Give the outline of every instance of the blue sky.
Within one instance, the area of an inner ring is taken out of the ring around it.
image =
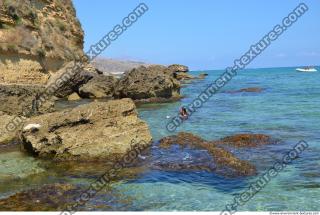
[[[296,7],[302,1],[290,0],[270,0],[266,1],[248,0],[237,1],[227,0],[220,1],[208,0],[144,0],[150,10],[142,17],[104,52],[102,56],[111,58],[137,60],[151,63],[166,64],[178,63],[188,65],[192,70],[205,69],[222,69],[233,64],[233,61],[247,51],[251,45],[257,42]],[[250,64],[250,68],[308,65],[319,65],[320,59],[320,0],[308,0],[303,2],[309,6],[309,11],[302,17],[263,53]],[[85,32],[85,52],[91,45],[96,43],[117,24],[121,23],[123,18],[129,14],[141,1],[131,0],[92,0],[88,1],[80,0],[74,0],[78,16]]]

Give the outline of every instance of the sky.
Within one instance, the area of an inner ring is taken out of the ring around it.
[[[302,1],[290,0],[266,0],[262,1],[252,0],[233,1],[229,0],[145,0],[144,2],[150,9],[102,53],[101,57],[120,59],[143,61],[148,63],[163,64],[167,65],[177,63],[187,65],[193,70],[223,69],[232,65],[233,61],[245,53],[252,45],[256,43],[276,25],[281,23],[283,18],[287,16]],[[278,67],[285,66],[320,65],[320,0],[307,0],[303,2],[308,5],[309,10],[294,24],[257,58],[247,67],[251,68]],[[126,17],[142,1],[130,0],[92,0],[88,1],[82,0],[73,0],[80,21],[85,32],[85,51],[89,50],[90,46],[96,43]]]

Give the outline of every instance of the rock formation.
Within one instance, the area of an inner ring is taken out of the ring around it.
[[[26,121],[25,126],[32,124],[40,126],[29,127],[22,130],[20,135],[24,148],[36,156],[58,160],[111,160],[126,153],[134,144],[146,145],[150,144],[152,138],[146,123],[139,119],[137,115],[134,103],[129,99],[123,99],[106,102],[95,102],[72,109],[67,109],[60,112],[56,112],[39,116],[33,117]]]
[[[120,98],[130,98],[136,100],[155,98],[162,98],[171,99],[180,96],[180,83],[175,79],[171,76],[165,73],[164,72],[165,67],[161,66],[150,66],[148,67],[142,66],[132,70],[124,75],[119,81],[117,85],[116,92],[116,96]]]
[[[223,138],[218,141],[216,141],[216,144],[220,144],[231,145],[237,147],[255,147],[263,145],[272,144],[274,144],[278,142],[278,141],[267,135],[261,134],[236,134],[238,135],[228,136]]]
[[[46,0],[38,0],[26,1],[22,0],[8,1],[0,0],[0,7],[0,84],[4,83],[9,84],[46,84],[50,76],[61,68],[64,63],[73,60],[80,60],[83,56],[83,33],[80,23],[76,17],[76,13],[71,0],[56,0],[52,1]]]
[[[6,113],[0,111],[0,122],[1,120],[0,127],[0,145],[2,144],[6,144],[12,142],[16,137],[16,132],[14,131],[9,131],[8,127],[9,127],[12,122],[14,122],[15,118],[15,116],[6,114]]]
[[[185,73],[189,72],[189,68],[186,66],[177,64],[173,64],[173,65],[168,66],[168,70],[175,73]]]
[[[163,138],[160,141],[160,148],[164,149],[168,149],[174,145],[177,145],[184,149],[189,147],[192,150],[206,150],[212,158],[211,160],[207,158],[205,154],[201,154],[199,159],[194,155],[189,157],[193,157],[192,161],[178,163],[178,161],[171,162],[156,162],[152,164],[152,168],[168,171],[187,171],[198,170],[211,171],[221,175],[229,177],[248,176],[256,174],[256,167],[246,161],[239,159],[225,148],[224,145],[232,146],[237,148],[244,147],[255,147],[263,145],[278,143],[272,137],[262,134],[239,134],[231,136],[228,136],[219,140],[207,141],[191,133],[180,132],[176,135]]]
[[[245,88],[238,90],[226,91],[226,93],[232,93],[230,94],[237,93],[247,92],[250,93],[260,93],[265,89],[258,87],[248,87],[250,88]]]
[[[93,98],[91,99],[98,98],[112,98],[114,97],[115,89],[118,83],[118,81],[114,76],[96,75],[94,77],[85,84],[79,88],[79,95],[83,98]]]
[[[201,79],[203,79],[207,77],[209,75],[206,73],[203,73],[199,74],[198,78]]]
[[[38,95],[39,95],[44,91],[44,87],[34,86],[35,87],[30,86],[16,85],[0,85],[0,110],[9,115],[24,116],[29,116],[38,113],[43,113],[50,112],[54,111],[54,107],[53,98],[49,98],[39,106],[36,103]]]
[[[64,210],[68,202],[72,202],[74,198],[81,194],[78,187],[70,184],[60,184],[56,183],[58,184],[53,184],[41,186],[40,188],[36,188],[25,191],[20,192],[0,200],[0,205],[1,211],[47,211]]]

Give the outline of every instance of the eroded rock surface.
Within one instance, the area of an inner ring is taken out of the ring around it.
[[[55,0],[51,1],[45,0],[28,1],[22,0],[16,1],[0,1],[0,83],[13,84],[40,84],[45,85],[51,74],[59,70],[66,62],[73,60],[79,60],[83,58],[83,40],[84,34],[79,21],[76,16],[76,12],[74,8],[71,0]]]
[[[174,64],[169,66],[168,65],[168,70],[170,70],[172,72],[177,73],[181,73],[179,72],[185,73],[189,72],[189,68],[186,66],[178,64]]]
[[[65,98],[75,92],[78,92],[80,87],[87,83],[87,82],[93,78],[96,73],[87,70],[82,62],[71,61],[63,66],[62,68],[53,75],[51,76],[46,85],[46,92],[51,95],[53,95],[59,98]]]
[[[0,85],[0,111],[1,111],[9,115],[25,116],[29,116],[35,114],[46,113],[54,111],[54,97],[49,97],[43,101],[41,105],[39,105],[39,96],[44,92],[44,87],[39,86],[21,85]]]
[[[136,100],[155,98],[164,98],[168,99],[172,98],[179,97],[180,89],[180,83],[175,79],[171,76],[164,73],[162,66],[154,66],[146,67],[142,66],[132,70],[124,75],[119,81],[117,85],[116,92],[117,97],[122,98],[130,98]]]
[[[98,98],[113,98],[115,93],[115,89],[117,85],[118,81],[114,76],[96,75],[94,77],[85,84],[79,88],[79,93],[82,98],[93,98],[91,99]]]
[[[126,153],[131,147],[132,141],[146,145],[150,144],[152,138],[147,124],[138,118],[134,103],[131,99],[123,99],[106,102],[94,102],[86,105],[82,105],[75,108],[33,117],[26,121],[25,126],[32,124],[40,125],[40,128],[21,131],[21,140],[25,149],[36,156],[58,160],[93,160],[98,159],[111,160]]]
[[[10,126],[15,120],[17,116],[11,115],[6,114],[0,111],[0,145],[2,144],[6,144],[12,142],[16,137],[16,131],[11,131]]]

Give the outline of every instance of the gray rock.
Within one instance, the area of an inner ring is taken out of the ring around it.
[[[90,72],[88,71],[90,70],[85,70],[84,65],[82,65],[82,63],[71,62],[67,64],[50,78],[46,86],[46,90],[48,93],[53,95],[59,98],[65,98],[72,94],[72,93],[77,92],[81,86],[85,84],[91,79],[92,79],[95,74],[96,73]]]

